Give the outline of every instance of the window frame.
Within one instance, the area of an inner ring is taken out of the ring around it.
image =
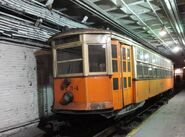
[[[170,71],[174,70],[173,69],[173,63],[168,59],[152,51],[145,49],[142,47],[136,45],[133,49],[134,53],[135,60],[134,61],[135,65],[134,69],[135,74],[134,78],[139,79],[158,79],[165,78],[167,77],[165,73],[166,72],[161,72],[161,71],[167,69]],[[147,78],[144,74],[144,67],[143,65],[143,70],[142,75],[140,74],[139,76],[138,69],[139,71],[138,67],[139,67],[141,63],[146,65],[151,66],[152,70],[152,72],[147,74],[148,76]],[[148,62],[144,60],[144,54],[145,52],[148,53],[149,57],[149,61]],[[143,60],[140,59],[141,55],[143,58]],[[159,74],[159,69],[160,69],[163,69],[161,70]],[[152,74],[152,76],[149,75],[150,74]],[[143,54],[140,54],[141,53]]]
[[[53,56],[53,74],[54,78],[61,77],[66,77],[83,76],[100,75],[111,75],[113,74],[112,67],[112,62],[111,45],[111,34],[109,33],[91,34],[81,33],[83,34],[79,34],[80,40],[80,41],[73,42],[64,44],[56,45],[55,43],[55,39],[51,41],[52,50]],[[82,46],[82,65],[83,73],[78,73],[57,75],[57,59],[56,50],[59,48],[64,48],[69,47],[69,48],[73,47],[77,47],[78,46]],[[106,46],[105,54],[106,66],[106,72],[89,72],[88,49],[88,45],[102,45],[105,44]],[[93,39],[88,39],[92,36],[94,36]],[[100,39],[100,37],[103,37],[103,39]]]
[[[82,60],[84,60],[83,45],[81,42],[77,41],[78,42],[74,42],[68,43],[67,44],[60,46],[62,45],[55,46],[55,48],[53,48],[54,52],[53,50],[54,63],[53,61],[54,67],[54,76],[57,77],[64,77],[79,76],[83,76],[84,72],[84,63],[83,65],[84,61]],[[82,47],[82,58],[80,59],[74,59],[63,61],[58,61],[57,58],[57,49],[62,49],[73,48],[76,47]],[[70,62],[74,62],[76,61],[82,61],[82,73],[78,73],[62,74],[58,74],[58,62],[61,63]]]
[[[86,59],[88,60],[88,65],[86,66],[88,71],[88,75],[103,75],[108,74],[108,66],[107,62],[108,64],[107,55],[107,51],[108,45],[105,43],[86,43],[85,45],[87,46],[85,46],[87,49],[87,55]],[[106,71],[100,72],[90,72],[89,67],[89,52],[88,47],[91,46],[96,46],[94,45],[99,45],[100,47],[100,45],[104,46],[105,44],[105,61],[106,65],[105,63],[106,67],[105,65]]]

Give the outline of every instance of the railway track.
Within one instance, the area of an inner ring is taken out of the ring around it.
[[[153,113],[160,108],[163,104],[167,103],[167,99],[162,99],[164,100],[160,100],[160,102],[158,102],[153,105],[146,108],[140,112],[136,115],[132,117],[129,119],[125,118],[121,119],[118,123],[116,123],[113,125],[105,129],[99,133],[93,136],[94,137],[117,137],[122,136],[122,137],[126,136],[129,132],[135,128],[140,124]]]
[[[69,118],[67,119],[73,121],[73,123],[67,125],[63,122],[63,126],[59,129],[56,130],[56,132],[51,132],[44,135],[44,137],[117,137],[121,136],[122,137],[127,136],[127,135],[130,131],[134,129],[150,116],[162,106],[167,103],[169,99],[173,97],[179,91],[176,91],[173,95],[160,97],[156,99],[156,98],[147,102],[142,108],[137,110],[133,113],[122,118],[114,120],[106,120],[101,118],[88,120],[84,118],[79,118],[74,121]]]
[[[108,127],[95,135],[92,137],[124,137],[128,135],[128,133],[134,129],[150,116],[162,106],[168,102],[178,91],[177,90],[174,94],[160,98],[160,99],[151,105],[147,105],[142,108],[143,109],[138,110],[134,113],[133,114],[123,118],[119,120],[117,120],[117,122],[109,127]]]

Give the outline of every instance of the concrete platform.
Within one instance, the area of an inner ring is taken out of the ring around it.
[[[0,133],[0,137],[44,137],[45,132],[44,132],[37,127],[39,125],[37,124],[32,124],[25,126],[11,130],[4,132]]]
[[[126,136],[129,137],[185,137],[185,90],[183,90],[170,100],[167,104],[163,106],[147,119],[138,127],[132,131]]]

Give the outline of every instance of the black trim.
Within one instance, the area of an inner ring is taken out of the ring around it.
[[[80,110],[67,110],[59,109],[55,110],[57,109],[52,109],[52,112],[62,114],[77,114],[75,115],[84,114],[84,115],[91,114],[98,114],[109,113],[113,113],[114,112],[113,107],[112,109],[108,109],[94,110],[85,110],[87,111],[83,110],[84,111]]]

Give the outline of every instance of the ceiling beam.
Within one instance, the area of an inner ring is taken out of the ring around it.
[[[138,18],[141,23],[142,21],[142,24],[146,26],[157,38],[161,41],[161,43],[171,51],[171,50],[168,46],[158,35],[158,34],[155,33],[150,27],[151,26],[149,26],[140,18],[138,14],[133,11],[125,2],[124,0],[117,0],[115,4],[120,3],[118,4],[122,4],[122,6],[125,6],[132,14]]]
[[[182,26],[180,17],[179,16],[177,6],[176,0],[161,0],[161,3],[168,17],[173,28],[177,34],[179,39],[179,43],[181,43],[181,48],[182,46],[185,51],[185,40],[184,42],[185,36],[183,26]]]
[[[153,49],[154,51],[159,52],[159,53],[164,55],[165,54],[159,51],[155,48],[145,39],[143,39],[138,35],[131,30],[130,30],[127,28],[117,20],[116,20],[109,14],[105,11],[103,10],[97,5],[93,3],[89,0],[72,0],[70,1],[77,5],[81,7],[86,10],[95,15],[101,20],[106,22],[113,27],[119,30],[128,36],[143,44],[149,48]]]

